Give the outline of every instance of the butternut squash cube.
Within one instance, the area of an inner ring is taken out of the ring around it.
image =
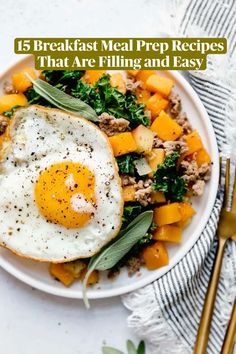
[[[163,225],[155,230],[153,237],[153,239],[157,240],[170,242],[179,243],[182,241],[182,230],[180,227],[173,225]]]
[[[110,78],[110,82],[111,86],[115,88],[119,91],[124,94],[126,93],[126,85],[124,81],[123,76],[122,77],[121,73],[114,73],[116,74],[112,74]]]
[[[93,270],[88,279],[87,286],[91,286],[99,282],[99,272],[97,270]],[[82,272],[80,279],[82,281],[83,281],[87,271],[87,269],[84,269]]]
[[[199,150],[196,153],[196,161],[198,165],[199,166],[200,166],[205,163],[210,164],[211,162],[211,158],[209,154],[206,150],[207,149],[203,148]]]
[[[173,80],[170,79],[165,77],[159,76],[156,74],[149,76],[147,80],[146,81],[146,86],[149,91],[153,92],[157,92],[164,96],[165,97],[169,96],[169,95],[174,84]]]
[[[88,279],[87,285],[90,286],[91,286],[99,282],[99,272],[96,270],[94,270],[90,275]]]
[[[145,89],[146,87],[146,82],[148,78],[152,75],[156,73],[156,71],[154,70],[140,70],[137,75],[137,77],[136,75],[137,80],[142,82],[142,88]]]
[[[157,93],[153,95],[147,100],[147,109],[151,111],[152,118],[158,117],[157,116],[161,111],[166,109],[169,103],[168,100],[164,99],[159,93]]]
[[[154,222],[159,226],[170,224],[177,222],[181,220],[182,220],[182,215],[180,209],[179,203],[172,203],[154,209]]]
[[[151,202],[154,204],[162,203],[166,202],[166,199],[164,193],[159,191],[154,191],[152,192],[151,193]]]
[[[162,164],[164,162],[165,156],[165,150],[161,148],[153,148],[150,153],[151,154],[147,154],[146,157],[148,161],[150,167],[152,168],[153,172],[156,172],[158,165]]]
[[[67,263],[63,263],[63,266],[66,271],[70,272],[71,275],[76,279],[81,277],[82,271],[84,271],[87,267],[87,265],[84,261],[80,260],[76,260],[76,261],[69,262]]]
[[[183,202],[179,203],[179,204],[181,216],[181,221],[185,222],[186,221],[194,216],[196,213],[195,209],[194,209],[190,203],[184,202]]]
[[[0,97],[0,114],[6,111],[8,111],[12,109],[13,107],[18,106],[26,106],[28,102],[27,103],[27,98],[21,93],[17,94],[9,94],[1,96]]]
[[[151,96],[150,92],[146,90],[138,89],[137,88],[136,93],[137,101],[140,103],[147,105],[147,103],[149,99]]]
[[[124,132],[111,137],[109,137],[109,140],[113,150],[114,156],[119,156],[130,153],[131,152],[135,152],[137,149],[137,145],[135,140],[131,132]]]
[[[160,139],[164,140],[165,141],[175,140],[179,138],[182,135],[183,131],[182,127],[173,119],[166,113],[162,110],[161,112],[157,118],[156,118],[152,124],[150,129],[156,133]]]
[[[85,78],[87,83],[94,84],[98,81],[101,76],[107,71],[104,70],[87,70],[85,74]]]
[[[128,73],[133,76],[136,77],[139,72],[139,70],[128,70]]]
[[[65,269],[63,263],[59,263],[55,264],[56,263],[51,263],[49,269],[51,275],[60,281],[63,285],[67,286],[71,285],[74,281],[75,280],[73,276],[69,271]]]
[[[187,151],[186,155],[190,155],[202,149],[203,147],[203,145],[200,137],[197,131],[193,131],[185,137],[186,142],[188,147],[188,153]]]
[[[135,189],[134,185],[127,185],[129,186],[124,186],[123,189],[123,198],[124,202],[130,202],[135,201],[135,193],[136,189]]]
[[[143,252],[143,256],[146,267],[150,270],[152,270],[160,268],[169,264],[169,259],[167,250],[163,242],[159,241],[156,242],[156,243],[152,245],[145,248]]]
[[[152,131],[146,127],[142,125],[140,125],[132,131],[132,134],[137,146],[137,150],[135,150],[139,153],[147,153],[151,151],[152,149],[154,139],[154,135]]]
[[[34,68],[30,67],[26,68],[25,68],[18,73],[14,74],[12,77],[12,82],[15,89],[16,90],[21,93],[25,92],[26,90],[32,86],[32,82],[25,76],[25,73],[28,73],[32,79],[37,79],[39,75],[40,74],[36,72]]]

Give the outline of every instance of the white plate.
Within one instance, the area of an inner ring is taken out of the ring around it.
[[[193,199],[193,203],[197,213],[190,225],[185,230],[182,244],[178,245],[168,245],[168,249],[170,260],[169,265],[160,269],[154,271],[150,271],[143,269],[139,275],[129,278],[125,268],[117,278],[113,280],[108,280],[104,275],[99,284],[88,290],[88,298],[104,298],[127,293],[149,284],[160,277],[177,264],[196,242],[206,223],[211,213],[216,196],[219,176],[218,151],[216,140],[212,126],[206,111],[196,93],[185,79],[177,72],[167,71],[163,74],[174,79],[175,85],[174,91],[180,94],[182,101],[183,109],[187,114],[191,123],[199,132],[205,145],[211,156],[213,164],[211,180],[208,183],[204,195],[200,198]],[[80,281],[75,283],[69,288],[66,288],[61,284],[50,276],[48,272],[48,264],[29,261],[16,256],[6,249],[0,248],[0,266],[13,275],[22,281],[40,290],[56,295],[71,298],[82,298],[81,285]],[[25,67],[33,65],[33,58],[28,56],[9,68],[0,78],[0,91],[2,92],[3,83],[10,79],[11,75]]]

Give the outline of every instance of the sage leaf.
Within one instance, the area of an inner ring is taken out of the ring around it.
[[[151,224],[153,216],[153,211],[145,211],[134,219],[127,227],[127,228],[121,231],[122,235],[119,239],[114,242],[108,247],[103,250],[97,255],[91,258],[88,268],[88,270],[93,269],[102,270],[106,270],[112,268],[124,255],[128,253],[131,248],[145,235]]]
[[[40,79],[35,79],[37,80],[32,79],[28,73],[25,73],[28,79],[33,83],[33,87],[37,94],[38,94],[52,104],[57,107],[65,111],[70,112],[94,122],[98,122],[98,117],[95,111],[87,104],[81,100],[77,98],[71,96],[67,94],[55,87],[44,81]]]
[[[137,351],[137,354],[145,354],[145,345],[144,341],[141,341],[139,344]]]
[[[127,341],[127,346],[128,354],[137,354],[137,353],[134,343],[130,340]]]
[[[106,346],[105,345],[102,349],[103,354],[124,354],[124,353],[114,348]]]
[[[131,249],[146,233],[151,225],[153,217],[153,211],[145,211],[134,219],[125,229],[121,231],[120,235],[109,245],[101,250],[101,252],[91,258],[88,268],[87,272],[83,281],[83,297],[86,308],[90,308],[86,293],[86,287],[89,277],[94,270],[105,270],[110,269],[122,259]]]

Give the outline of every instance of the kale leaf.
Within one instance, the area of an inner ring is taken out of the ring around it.
[[[6,111],[2,113],[3,115],[4,116],[8,118],[11,118],[15,112],[16,109],[22,106],[18,105],[15,105],[17,106],[13,106],[9,111]]]
[[[158,168],[154,176],[154,182],[153,186],[156,190],[164,192],[167,200],[174,202],[175,201],[183,201],[184,196],[187,191],[187,187],[183,177],[180,176],[177,169],[177,161],[179,158],[180,154],[177,150],[171,154],[167,156],[162,164]]]
[[[79,80],[75,88],[71,90],[71,95],[75,97],[80,99],[92,107],[96,112],[99,115],[105,112],[105,102],[103,102],[100,96],[100,93],[96,90],[94,86],[88,84],[80,80]]]
[[[38,94],[36,92],[32,87],[25,92],[25,97],[26,95],[29,104],[36,104],[41,105],[47,107],[52,107],[52,106],[48,101],[43,98]]]
[[[144,111],[145,105],[137,103],[136,97],[133,93],[129,92],[125,94],[121,93],[115,88],[111,86],[110,81],[110,75],[104,74],[93,86],[86,83],[80,80],[77,81],[76,87],[71,90],[71,94],[75,97],[79,98],[84,101],[92,107],[96,112],[99,115],[105,112],[109,113],[117,118],[124,118],[130,121],[130,125],[132,128],[140,124],[142,124],[146,126],[150,124],[149,117],[145,115]]]
[[[140,158],[140,155],[136,154],[132,153],[134,154],[127,154],[116,158],[117,163],[119,168],[119,172],[122,174],[128,174],[134,176],[135,174],[135,168],[134,161],[139,158]]]
[[[104,74],[93,86],[79,79],[84,75],[85,71],[81,70],[44,70],[43,73],[47,82],[65,92],[75,97],[80,99],[92,107],[96,112],[99,115],[106,112],[118,118],[124,118],[130,121],[131,128],[133,128],[140,124],[142,124],[146,126],[150,124],[150,119],[144,112],[145,105],[138,103],[135,95],[129,91],[124,94],[120,92],[110,84],[110,74]],[[25,93],[30,104],[38,104],[50,107],[47,101],[42,98],[31,88]]]
[[[59,84],[65,85],[69,87],[71,89],[76,86],[78,80],[84,75],[85,71],[81,70],[44,70],[43,73],[47,82],[48,82],[52,85],[55,86]]]
[[[140,214],[141,214],[143,207],[139,204],[133,204],[131,205],[127,205],[124,207],[122,223],[122,229],[126,227],[132,220]]]

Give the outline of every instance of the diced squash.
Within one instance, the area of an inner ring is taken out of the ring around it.
[[[152,270],[165,266],[169,264],[169,259],[167,250],[163,242],[159,241],[152,245],[145,248],[143,252],[143,256],[146,267],[150,270]]]
[[[99,282],[99,272],[96,270],[94,270],[90,275],[88,279],[87,285],[90,286],[91,286]]]
[[[195,156],[197,164],[199,165],[197,166],[200,166],[205,163],[210,164],[211,162],[211,158],[209,154],[206,150],[207,149],[203,148],[201,149],[196,152],[196,156]]]
[[[153,238],[153,239],[157,240],[170,242],[179,243],[182,241],[182,230],[180,227],[173,225],[164,225],[162,226],[157,228],[154,233]]]
[[[190,203],[185,202],[181,202],[180,204],[179,202],[181,217],[181,221],[183,221],[184,222],[193,217],[194,214],[196,214],[196,212],[194,208],[192,207]]]
[[[87,82],[91,84],[95,84],[98,80],[106,71],[104,70],[87,70],[85,74],[86,83]]]
[[[112,87],[117,88],[117,90],[124,94],[126,93],[126,86],[125,82],[121,73],[114,73],[116,74],[112,74],[110,78],[110,83]]]
[[[71,273],[74,278],[76,279],[81,277],[82,271],[86,269],[87,267],[86,263],[84,261],[80,260],[76,260],[76,261],[65,263],[63,265],[65,270],[66,270]]]
[[[169,95],[174,84],[173,80],[170,79],[165,77],[159,76],[156,74],[149,76],[147,80],[146,81],[146,87],[149,91],[153,92],[157,92],[164,96],[165,97],[169,96]]]
[[[152,168],[153,172],[156,172],[158,165],[162,164],[164,162],[165,156],[165,150],[161,148],[153,148],[150,153],[151,154],[147,154],[146,157],[148,161],[150,167]]]
[[[87,286],[91,286],[97,283],[98,283],[99,279],[99,272],[97,270],[93,270],[88,279]],[[80,279],[82,282],[86,274],[87,270],[88,269],[86,269],[82,271],[82,277],[81,275]]]
[[[200,137],[197,131],[194,131],[187,135],[186,135],[185,139],[188,147],[188,152],[185,154],[189,155],[202,149],[203,147],[203,145]]]
[[[156,71],[154,70],[140,70],[137,75],[136,77],[137,81],[141,81],[142,83],[142,88],[145,89],[146,87],[146,82],[148,78],[152,75],[156,73]]]
[[[139,70],[128,70],[128,73],[133,76],[136,77],[139,72]]]
[[[113,150],[114,156],[118,156],[132,152],[134,152],[137,150],[137,146],[136,141],[135,141],[131,132],[124,132],[111,137],[109,137],[109,140]]]
[[[151,194],[151,201],[153,204],[158,203],[162,203],[166,202],[166,199],[164,193],[159,191],[152,191]]]
[[[153,95],[148,99],[146,106],[147,104],[147,109],[151,111],[152,118],[154,118],[158,116],[158,115],[161,111],[166,109],[169,103],[169,102],[158,93],[157,93]]]
[[[51,263],[50,266],[49,270],[51,275],[57,279],[66,286],[68,286],[72,284],[74,280],[74,278],[72,274],[67,270],[65,269],[63,264],[61,263],[56,263],[58,264]]]
[[[182,127],[173,119],[166,113],[162,110],[159,115],[154,121],[151,126],[151,130],[155,132],[158,136],[161,139],[165,141],[175,140],[179,138],[182,135],[183,131]]]
[[[27,98],[23,95],[25,94],[19,93],[21,94],[9,94],[1,96],[0,97],[0,114],[6,111],[8,111],[12,109],[13,107],[18,106],[26,106],[28,102],[27,103]]]
[[[140,103],[142,103],[146,105],[148,101],[151,96],[150,92],[146,90],[138,89],[137,88],[136,93],[137,101]]]
[[[182,215],[180,211],[180,208],[179,203],[172,203],[154,209],[154,222],[159,226],[170,224],[180,221],[182,219]]]
[[[135,201],[135,193],[136,189],[135,189],[134,185],[127,185],[129,186],[124,186],[123,189],[123,196],[124,202],[128,202]]]
[[[26,68],[25,68],[18,73],[14,74],[12,77],[12,83],[15,89],[16,90],[21,93],[25,92],[26,90],[32,86],[32,82],[25,76],[25,73],[29,74],[29,75],[32,79],[36,79],[39,77],[39,73],[36,72],[34,68],[30,67]]]
[[[139,153],[147,153],[151,151],[152,149],[154,139],[154,135],[152,131],[146,127],[142,125],[140,125],[132,131],[132,134],[135,141],[137,145],[137,150],[135,150]]]

